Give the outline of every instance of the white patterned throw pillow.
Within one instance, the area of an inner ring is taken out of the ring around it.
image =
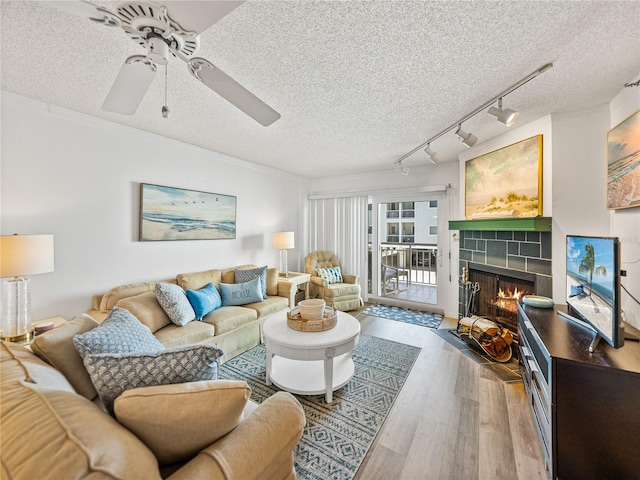
[[[224,353],[215,345],[199,345],[181,346],[156,352],[120,353],[111,353],[89,354],[84,359],[84,364],[97,391],[108,412],[113,415],[113,403],[118,396],[130,389],[142,387],[184,383],[205,380],[214,380],[218,378],[218,358]]]
[[[318,276],[328,282],[327,284],[339,283],[343,283],[343,279],[340,267],[334,267],[330,268],[317,268]]]
[[[155,293],[159,304],[173,323],[179,326],[184,326],[189,322],[195,320],[196,316],[194,309],[189,301],[185,292],[181,287],[177,285],[157,282],[155,288]]]

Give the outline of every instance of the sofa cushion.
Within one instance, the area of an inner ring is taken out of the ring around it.
[[[193,290],[197,290],[202,288],[208,284],[212,283],[217,286],[221,280],[221,271],[217,269],[213,269],[211,270],[181,274],[177,275],[177,283],[185,290],[189,289]]]
[[[120,478],[160,479],[157,461],[151,451],[134,435],[85,398],[72,392],[24,382],[15,381],[10,388],[3,388],[1,426],[2,478],[23,479]],[[53,371],[53,367],[47,366],[48,370]]]
[[[263,299],[267,299],[267,266],[262,267],[237,269],[236,268],[235,275],[235,284],[247,282],[256,278],[260,278],[260,288],[262,295]]]
[[[195,318],[200,321],[204,316],[222,305],[222,301],[219,292],[213,283],[211,283],[198,290],[192,290],[190,289],[186,290],[186,295],[195,312]]]
[[[153,292],[155,287],[155,281],[150,282],[146,282],[134,284],[127,284],[112,288],[102,296],[100,303],[100,311],[105,313],[111,310],[117,303],[119,301],[124,298],[137,295],[148,292]],[[175,279],[165,280],[164,283],[175,283]]]
[[[265,300],[260,302],[252,303],[244,305],[245,308],[250,308],[256,310],[259,318],[263,318],[284,309],[288,307],[288,299],[282,297],[276,296],[274,297],[269,297]]]
[[[147,327],[152,333],[165,326],[172,323],[172,321],[159,303],[156,296],[155,291],[151,291],[138,295],[127,297],[118,301],[116,306],[128,310],[140,322]]]
[[[247,282],[230,284],[220,283],[220,287],[222,296],[222,303],[224,306],[243,305],[248,303],[259,302],[263,300],[261,289],[261,282],[260,278],[255,278]]]
[[[84,366],[80,355],[74,345],[73,336],[89,331],[97,327],[98,323],[88,315],[81,314],[53,329],[37,336],[30,346],[34,353],[64,375],[77,393],[90,400],[94,399],[98,395]]]
[[[114,307],[104,322],[97,327],[85,333],[73,336],[74,345],[84,360],[88,354],[110,353],[151,352],[162,350],[164,347],[140,321],[124,308]]]
[[[195,312],[184,291],[181,286],[159,282],[155,285],[155,294],[158,302],[173,323],[177,325],[182,326],[196,318]]]
[[[327,284],[342,283],[343,281],[341,272],[340,267],[334,267],[330,268],[317,268],[317,272],[319,277],[325,280]]]
[[[258,315],[256,309],[247,308],[240,306],[224,306],[211,312],[203,318],[203,322],[209,323],[215,327],[216,336],[218,336],[228,332],[257,319]]]
[[[44,386],[73,393],[75,393],[74,389],[65,376],[37,357],[25,347],[21,345],[3,341],[0,344],[0,380],[4,394],[7,384],[22,381],[40,384]],[[5,411],[4,398],[0,398],[2,401],[2,416],[4,419]]]
[[[231,380],[213,380],[158,387],[137,388],[126,392],[116,399],[114,405],[115,415],[119,422],[130,430],[152,450],[161,465],[165,465],[186,460],[194,456],[201,450],[233,430],[243,418],[243,412],[251,391],[246,382]]]
[[[191,345],[176,347],[156,352],[122,353],[105,353],[89,354],[84,357],[84,363],[95,387],[108,412],[113,413],[113,401],[126,390],[139,387],[174,384],[203,380],[217,379],[218,371],[218,359],[223,353],[216,345]]]
[[[180,327],[172,323],[154,333],[154,336],[167,348],[185,345],[204,343],[214,343],[215,328],[212,324],[196,321],[187,323],[184,327]]]
[[[267,269],[266,290],[267,296],[278,296],[278,288],[279,272],[278,268],[272,268]]]

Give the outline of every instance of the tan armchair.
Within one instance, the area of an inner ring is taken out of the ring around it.
[[[363,305],[358,275],[348,274],[342,273],[343,282],[339,283],[328,283],[325,279],[318,277],[317,268],[332,268],[340,266],[338,261],[334,253],[327,251],[317,251],[309,254],[305,260],[305,271],[311,275],[309,286],[309,293],[311,298],[319,298],[324,299],[327,305],[332,306],[337,310],[346,311],[354,310]]]

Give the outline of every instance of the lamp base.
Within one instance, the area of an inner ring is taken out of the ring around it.
[[[288,273],[290,272],[279,272],[279,276],[281,277],[288,278],[293,276]]]
[[[20,335],[7,337],[0,337],[1,340],[9,342],[20,343],[27,343],[32,341],[35,335],[34,336],[34,331],[28,331],[25,333]]]

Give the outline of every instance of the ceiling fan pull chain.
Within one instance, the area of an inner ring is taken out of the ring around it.
[[[165,67],[165,99],[164,104],[162,108],[162,115],[165,119],[169,117],[170,111],[167,105],[167,100],[168,82],[167,78],[168,64],[166,64]]]

